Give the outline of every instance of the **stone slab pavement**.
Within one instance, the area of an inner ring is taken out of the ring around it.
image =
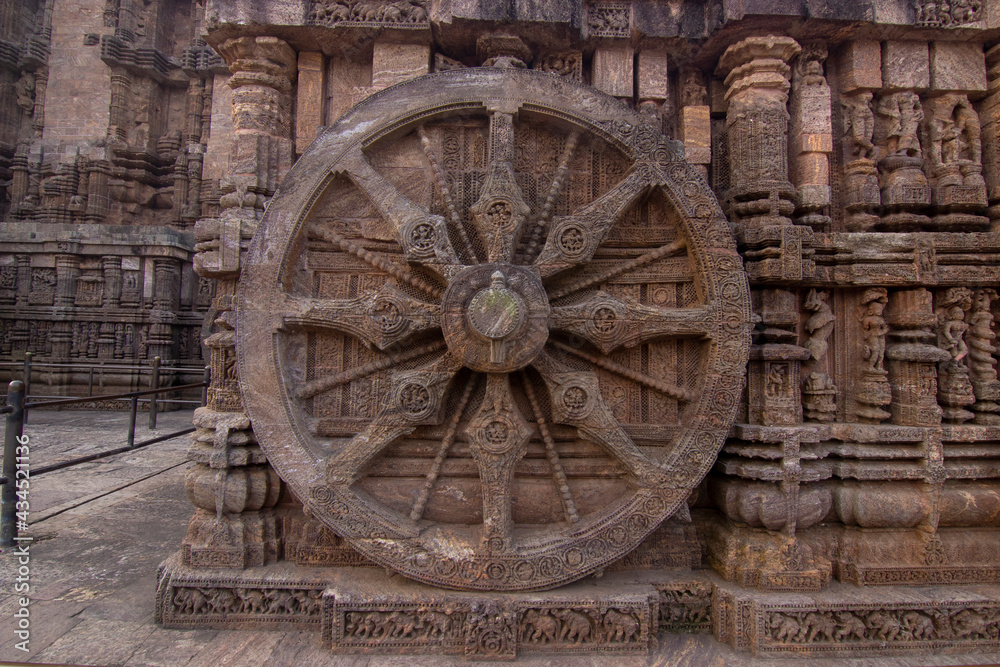
[[[455,658],[334,655],[320,645],[317,633],[165,630],[154,624],[155,577],[158,565],[179,547],[192,511],[184,493],[185,452],[189,438],[183,436],[135,451],[41,475],[32,480],[30,495],[30,569],[29,642],[26,651],[19,650],[15,614],[21,595],[15,592],[18,563],[12,549],[0,554],[0,664],[54,664],[139,667],[373,666],[437,667],[459,663]],[[659,651],[648,657],[571,657],[521,658],[517,664],[533,667],[611,665],[625,667],[746,665],[750,667],[862,665],[880,666],[975,665],[1000,663],[1000,655],[930,655],[861,660],[762,660],[728,648],[706,635],[661,635]],[[126,444],[127,412],[36,411],[26,428],[33,467]],[[161,414],[157,431],[147,432],[143,414],[137,440],[178,430],[190,425],[191,411]]]

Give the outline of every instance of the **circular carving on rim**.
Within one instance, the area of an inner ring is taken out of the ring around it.
[[[510,229],[515,222],[513,208],[510,202],[503,200],[496,200],[488,205],[485,211],[484,215],[488,223],[505,231]]]
[[[319,137],[282,181],[242,262],[236,302],[238,371],[244,404],[267,459],[314,516],[370,560],[430,585],[475,590],[536,590],[572,582],[622,557],[679,507],[709,469],[735,417],[749,346],[750,291],[721,210],[694,169],[682,161],[657,163],[668,145],[642,128],[641,116],[593,89],[532,71],[480,68],[429,75],[381,92],[355,108]],[[513,490],[547,464],[554,470],[545,497],[515,502]],[[618,477],[580,478],[581,451],[593,459],[625,460]],[[465,151],[512,141],[502,154],[519,156],[510,163]],[[565,146],[574,178],[553,179]],[[682,344],[685,365],[671,373],[656,365],[673,358]],[[370,201],[374,214],[356,224],[358,201]],[[739,378],[719,405],[721,375]],[[388,293],[394,296],[360,311],[357,304]],[[649,423],[638,406],[655,405],[658,418]],[[408,188],[411,178],[428,178],[432,188]],[[614,344],[627,324],[631,349]],[[681,400],[657,388],[676,383]],[[694,217],[694,209],[712,211],[711,221]],[[440,183],[473,184],[443,192]],[[486,528],[504,541],[487,545]],[[633,223],[640,208],[645,218],[640,232]],[[490,293],[497,270],[504,282]],[[538,421],[551,425],[545,442]]]
[[[589,414],[593,406],[594,401],[589,392],[588,388],[577,384],[570,384],[562,389],[559,400],[568,417],[575,419],[583,419]]]

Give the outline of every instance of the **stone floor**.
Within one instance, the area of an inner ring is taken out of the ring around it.
[[[405,665],[415,667],[455,664],[453,659],[343,656],[331,655],[310,633],[186,631],[160,629],[153,621],[156,568],[164,558],[179,547],[191,510],[183,489],[187,437],[181,437],[139,450],[36,477],[31,486],[31,561],[30,652],[16,650],[14,612],[19,604],[14,589],[17,564],[12,552],[0,554],[0,661],[45,664],[152,666],[222,666]],[[715,666],[732,665],[962,665],[999,663],[1000,655],[949,656],[934,655],[866,660],[759,660],[720,645],[711,636],[661,635],[659,652],[648,658],[522,658],[518,664],[527,665]],[[35,411],[26,430],[34,466],[125,444],[128,414],[119,413]],[[190,411],[161,414],[157,435],[190,425]],[[137,441],[151,435],[143,428],[137,434]]]

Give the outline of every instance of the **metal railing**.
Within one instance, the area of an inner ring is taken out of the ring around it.
[[[112,395],[94,394],[95,372],[100,387],[104,386],[106,375],[133,371],[148,372],[150,378],[149,389],[160,389],[161,372],[169,373],[172,377],[199,374],[203,372],[203,367],[161,366],[161,358],[157,355],[149,365],[107,363],[103,360],[96,364],[57,362],[41,362],[35,361],[31,352],[26,352],[23,362],[0,361],[0,368],[22,369],[22,380],[25,386],[26,400],[37,399],[54,399],[71,398],[66,396],[31,394],[33,372],[43,369],[66,371],[84,371],[88,375],[87,396],[91,401],[115,399]],[[160,404],[197,405],[206,403],[205,391],[203,390],[200,402],[190,399],[169,398],[159,399],[155,395],[148,399],[141,399],[141,403],[149,403],[150,428],[154,429]],[[181,387],[170,387],[172,391]],[[27,413],[24,421],[27,423]]]
[[[6,426],[4,436],[2,469],[0,479],[0,548],[13,546],[17,536],[16,506],[17,502],[17,478],[26,480],[44,473],[119,454],[191,433],[196,430],[194,426],[135,443],[135,429],[139,400],[151,401],[149,429],[156,429],[156,394],[198,388],[202,389],[201,405],[205,405],[206,393],[210,378],[210,369],[204,367],[203,382],[109,395],[92,396],[44,401],[27,402],[27,385],[18,379],[9,383],[7,395],[7,404],[0,409],[0,414],[6,414]],[[21,445],[26,414],[29,408],[65,406],[92,402],[96,398],[108,400],[130,399],[130,416],[127,446],[104,451],[40,467],[32,470],[19,465],[18,449]],[[158,357],[154,362],[154,370],[157,366]]]

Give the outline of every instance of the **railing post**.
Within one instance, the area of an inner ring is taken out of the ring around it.
[[[157,394],[150,394],[149,411],[149,430],[156,430],[157,410]],[[150,389],[159,389],[159,372],[161,360],[159,356],[154,356],[150,384]]]
[[[7,415],[3,451],[2,474],[7,480],[0,490],[0,547],[12,547],[17,534],[16,513],[17,491],[16,478],[16,450],[18,446],[18,438],[22,435],[25,397],[25,383],[16,380],[9,383],[6,404],[14,409]]]
[[[91,365],[89,370],[88,387],[88,397],[93,396],[94,365]]]
[[[201,398],[202,407],[207,406],[208,396],[208,389],[211,379],[211,370],[210,366],[205,366],[203,374],[203,378],[204,386],[202,387]]]
[[[133,395],[131,398],[130,415],[130,424],[128,436],[128,447],[131,448],[134,446],[135,436],[135,428],[137,415],[138,397]]]
[[[23,379],[25,399],[30,396],[31,386],[32,358],[34,353],[26,351],[24,361]],[[25,409],[23,417],[23,423],[27,423],[27,412]]]

